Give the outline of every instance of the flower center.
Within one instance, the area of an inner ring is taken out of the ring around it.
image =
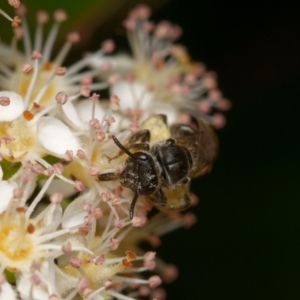
[[[42,88],[52,75],[54,71],[53,66],[49,63],[45,63],[40,69],[37,76],[32,93],[30,97],[29,103],[32,103]],[[58,90],[55,85],[56,78],[53,78],[45,93],[43,95],[39,103],[41,106],[45,106],[55,101],[55,96]],[[26,93],[27,93],[30,82],[32,78],[33,72],[29,73],[31,74],[23,74],[19,81],[17,94],[18,93],[23,97],[25,97]]]
[[[10,268],[18,268],[18,263],[27,260],[32,252],[33,244],[30,236],[21,229],[20,226],[13,224],[15,225],[8,225],[0,229],[0,263]]]
[[[26,120],[22,116],[16,120],[12,122],[0,122],[0,138],[10,138],[5,143],[4,140],[1,144],[1,153],[6,159],[10,161],[14,161],[17,159],[22,157],[22,155],[26,154],[35,143],[36,142],[36,138],[31,128],[26,124]]]

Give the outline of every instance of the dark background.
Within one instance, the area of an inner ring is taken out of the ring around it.
[[[182,230],[163,239],[163,247],[157,251],[166,260],[177,264],[181,274],[176,282],[168,287],[168,299],[300,299],[300,276],[299,253],[300,220],[299,157],[300,67],[300,33],[299,10],[289,2],[275,3],[271,1],[255,2],[251,1],[219,1],[209,0],[193,1],[173,0],[155,14],[155,19],[166,18],[182,26],[184,34],[181,40],[188,48],[194,59],[204,61],[209,69],[215,70],[219,75],[219,84],[225,96],[232,100],[233,106],[231,111],[227,114],[228,122],[226,127],[218,132],[221,146],[220,156],[211,175],[195,180],[192,188],[200,197],[200,204],[194,209],[199,222],[189,231]]]

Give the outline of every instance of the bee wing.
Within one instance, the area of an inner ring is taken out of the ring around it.
[[[203,121],[199,119],[195,126],[191,125],[179,124],[172,125],[170,129],[172,137],[176,139],[176,143],[187,148],[191,152],[193,160],[193,168],[189,175],[192,178],[202,175],[210,171],[212,167],[213,162],[216,160],[219,146],[217,137],[214,131],[208,124]]]
[[[216,159],[218,154],[219,144],[217,136],[214,131],[212,127],[203,121],[198,119],[198,139],[196,139],[197,143],[197,148],[199,152],[198,155],[198,162],[197,160],[198,167],[196,171],[190,177],[196,177],[204,174],[211,171],[212,165]]]

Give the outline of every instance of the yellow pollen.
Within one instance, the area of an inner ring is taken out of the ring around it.
[[[98,265],[92,262],[92,258],[89,254],[78,252],[77,258],[81,260],[81,265],[80,269],[90,281],[90,287],[94,289],[98,288],[102,285],[104,280],[109,279],[115,275],[123,271],[128,268],[131,268],[132,264],[125,258],[120,262],[116,264],[110,265]],[[67,264],[67,265],[60,267],[61,271],[67,274],[76,278],[80,278],[81,274],[78,269],[76,269]],[[127,253],[127,255],[136,257],[134,253]]]
[[[33,248],[33,243],[29,236],[24,234],[20,235],[20,228],[16,225],[8,225],[0,230],[0,259],[2,255],[13,263],[20,262],[26,260],[31,253]],[[9,263],[8,266],[9,268]]]
[[[2,154],[6,159],[10,160],[10,155],[15,159],[19,158],[22,159],[22,155],[26,154],[36,143],[36,139],[35,132],[31,128],[27,126],[27,121],[23,118],[19,118],[12,122],[0,122],[0,137],[7,136],[12,137],[12,141],[6,144],[2,143],[0,147]]]

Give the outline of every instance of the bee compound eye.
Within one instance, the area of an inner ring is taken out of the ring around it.
[[[144,153],[139,153],[138,158],[139,159],[143,161],[147,161],[149,159],[149,155],[147,155]]]

